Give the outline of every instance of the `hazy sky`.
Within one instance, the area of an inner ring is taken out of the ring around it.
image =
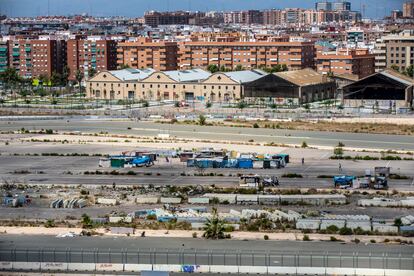
[[[295,7],[310,8],[314,7],[315,0],[0,0],[0,14],[5,14],[9,16],[30,16],[47,15],[49,10],[49,15],[65,15],[87,13],[98,16],[119,15],[134,17],[142,16],[145,10],[198,10],[202,11],[213,10],[228,10],[259,9],[276,8]],[[366,4],[366,16],[374,18],[381,17],[385,14],[389,14],[391,10],[397,9],[402,10],[402,4],[407,0],[349,0],[352,4],[352,10],[359,10],[362,4]]]

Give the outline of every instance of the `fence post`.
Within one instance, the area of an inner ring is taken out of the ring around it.
[[[224,254],[223,258],[224,256],[223,260],[224,258],[224,266],[226,266],[226,251],[225,249],[223,254]]]
[[[369,268],[371,268],[371,252],[369,252]]]
[[[313,267],[313,255],[311,250],[310,255],[310,267]]]
[[[401,257],[402,259],[401,253],[399,253],[399,268],[401,271]]]

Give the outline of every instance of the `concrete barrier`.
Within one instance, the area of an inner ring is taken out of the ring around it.
[[[175,265],[159,264],[155,264],[154,263],[152,271],[160,271],[177,272],[181,272],[181,265]]]
[[[40,262],[14,262],[13,265],[13,269],[16,270],[40,270],[41,267]]]
[[[96,267],[95,268],[95,263],[68,263],[68,270],[71,271],[95,271]]]
[[[326,274],[329,275],[336,275],[340,276],[351,275],[355,275],[355,269],[353,268],[333,268],[329,267],[327,268],[326,269]]]
[[[239,273],[256,274],[267,274],[267,267],[265,266],[239,266]]]
[[[297,268],[295,267],[283,267],[272,266],[268,267],[268,273],[271,274],[278,274],[289,275],[291,274],[296,275],[297,273]]]
[[[194,272],[197,273],[209,273],[210,271],[210,266],[206,265],[197,265],[195,268]]]
[[[40,267],[42,271],[46,270],[53,271],[66,271],[68,268],[68,263],[52,262],[42,262],[44,263],[40,263]]]
[[[397,270],[385,269],[384,271],[384,275],[387,276],[410,276],[414,275],[414,270]]]
[[[356,268],[355,271],[355,275],[364,276],[383,276],[384,274],[384,269],[378,269],[360,268]]]
[[[0,270],[12,270],[13,266],[13,263],[11,262],[0,262]]]
[[[152,265],[150,264],[125,264],[124,266],[124,270],[127,271],[134,272],[147,271],[151,271],[152,269]]]
[[[123,271],[124,269],[124,265],[122,264],[103,263],[97,263],[96,266],[96,271]]]
[[[236,266],[232,266],[216,265],[215,265],[211,265],[210,268],[210,272],[213,273],[237,273],[239,272],[238,268],[240,267]]]
[[[302,275],[300,274],[307,275],[326,275],[326,269],[323,267],[297,267],[297,274]]]

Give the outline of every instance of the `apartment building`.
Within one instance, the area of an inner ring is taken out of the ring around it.
[[[248,25],[253,24],[263,24],[263,12],[258,10],[249,10],[245,11],[237,11],[225,12],[224,15],[224,23],[229,24],[244,24]]]
[[[8,48],[9,66],[15,68],[21,77],[28,78],[36,78],[43,76],[50,78],[54,72],[61,73],[66,63],[66,42],[59,40],[42,40],[38,39],[32,40],[20,39],[12,39],[8,41]]]
[[[8,42],[6,41],[0,41],[0,73],[5,71],[8,68],[9,64],[9,51]]]
[[[264,10],[263,13],[263,24],[268,25],[281,25],[284,21],[283,14],[281,10],[273,9],[269,10]]]
[[[197,67],[204,68],[212,64],[219,66],[223,66],[230,69],[240,66],[247,69],[263,67],[271,67],[280,64],[286,64],[290,70],[297,70],[309,67],[314,67],[314,42],[266,42],[262,41],[252,42],[195,42],[183,42],[179,44],[179,68],[184,69]]]
[[[375,56],[369,53],[368,49],[340,49],[335,51],[318,51],[316,58],[316,64],[317,72],[324,74],[345,75],[355,75],[359,78],[363,78],[372,74],[375,72]]]
[[[88,78],[88,72],[92,69],[98,72],[105,70],[112,70],[116,69],[116,42],[112,40],[107,40],[103,38],[92,38],[80,39],[71,39],[67,41],[67,64],[70,71],[69,79],[74,81],[77,70],[81,71],[85,78]]]
[[[413,18],[414,16],[414,1],[408,1],[403,4],[403,17],[406,18]]]
[[[379,72],[385,70],[387,67],[387,60],[386,62],[387,57],[386,52],[387,54],[386,45],[383,39],[381,38],[379,39],[377,39],[374,45],[374,49],[372,51],[375,57],[375,72]]]
[[[193,14],[189,12],[182,11],[168,12],[164,12],[150,11],[145,13],[144,18],[145,25],[147,25],[151,27],[156,27],[160,25],[188,25],[190,20],[190,19],[194,18],[194,14]]]
[[[414,33],[411,29],[410,31],[405,31],[397,35],[392,35],[383,37],[383,40],[386,46],[386,61],[387,67],[397,67],[401,73],[402,72],[411,65],[414,65]]]
[[[117,52],[117,61],[118,67],[122,67],[124,65],[137,69],[146,68],[152,68],[156,70],[166,71],[167,70],[173,70],[177,69],[177,61],[178,47],[176,42],[160,41],[154,41],[150,38],[139,38],[138,40],[118,43]]]

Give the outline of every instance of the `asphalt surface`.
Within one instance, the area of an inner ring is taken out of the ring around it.
[[[168,133],[173,136],[184,138],[219,140],[247,141],[252,139],[257,142],[269,142],[291,144],[300,144],[305,140],[308,145],[331,146],[335,146],[340,141],[349,147],[382,149],[407,150],[414,150],[414,136],[374,134],[335,132],[307,131],[274,129],[262,129],[227,127],[184,125],[179,125],[161,124],[149,122],[91,120],[77,119],[59,120],[44,120],[0,121],[0,129],[4,131],[9,130],[17,130],[23,128],[32,130],[37,129],[50,129],[62,131],[76,131],[97,133],[103,131],[107,131],[114,134],[127,134],[143,136],[155,136],[161,133]]]
[[[193,176],[199,172],[193,168],[188,168],[177,160],[171,165],[163,160],[156,162],[154,166],[148,168],[144,167],[118,170],[122,172],[134,171],[138,175],[88,175],[83,173],[99,170],[111,172],[113,168],[103,169],[98,167],[99,157],[26,156],[13,156],[1,154],[0,159],[0,178],[19,183],[37,184],[76,185],[80,184],[89,185],[111,185],[115,183],[119,185],[203,185],[208,186],[214,184],[220,186],[237,186],[239,181],[238,174],[245,174],[274,175],[279,177],[281,188],[333,188],[332,178],[317,178],[321,175],[334,175],[343,174],[360,176],[364,174],[364,168],[372,169],[376,166],[391,166],[391,172],[410,177],[409,179],[397,180],[389,179],[390,189],[396,189],[402,191],[414,191],[414,183],[413,179],[414,173],[412,169],[414,161],[341,161],[342,171],[338,172],[338,162],[332,160],[316,157],[307,160],[305,166],[297,162],[289,163],[286,168],[269,170],[257,169],[206,169],[203,173],[214,173],[221,176]],[[304,178],[283,178],[282,174],[293,173],[301,174]],[[57,152],[60,145],[50,145],[48,152]],[[82,148],[93,149],[94,145],[86,145]],[[18,144],[12,148],[19,148]],[[187,176],[181,176],[183,172]]]
[[[91,237],[57,238],[49,236],[24,236],[2,235],[0,241],[0,259],[4,260],[66,262],[91,262],[175,264],[246,265],[261,266],[265,265],[276,266],[311,266],[375,268],[413,269],[414,246],[365,244],[342,244],[335,242],[304,242],[282,241],[253,241],[213,240],[177,238],[171,239],[167,238]],[[15,251],[9,250],[13,248],[17,249]]]

